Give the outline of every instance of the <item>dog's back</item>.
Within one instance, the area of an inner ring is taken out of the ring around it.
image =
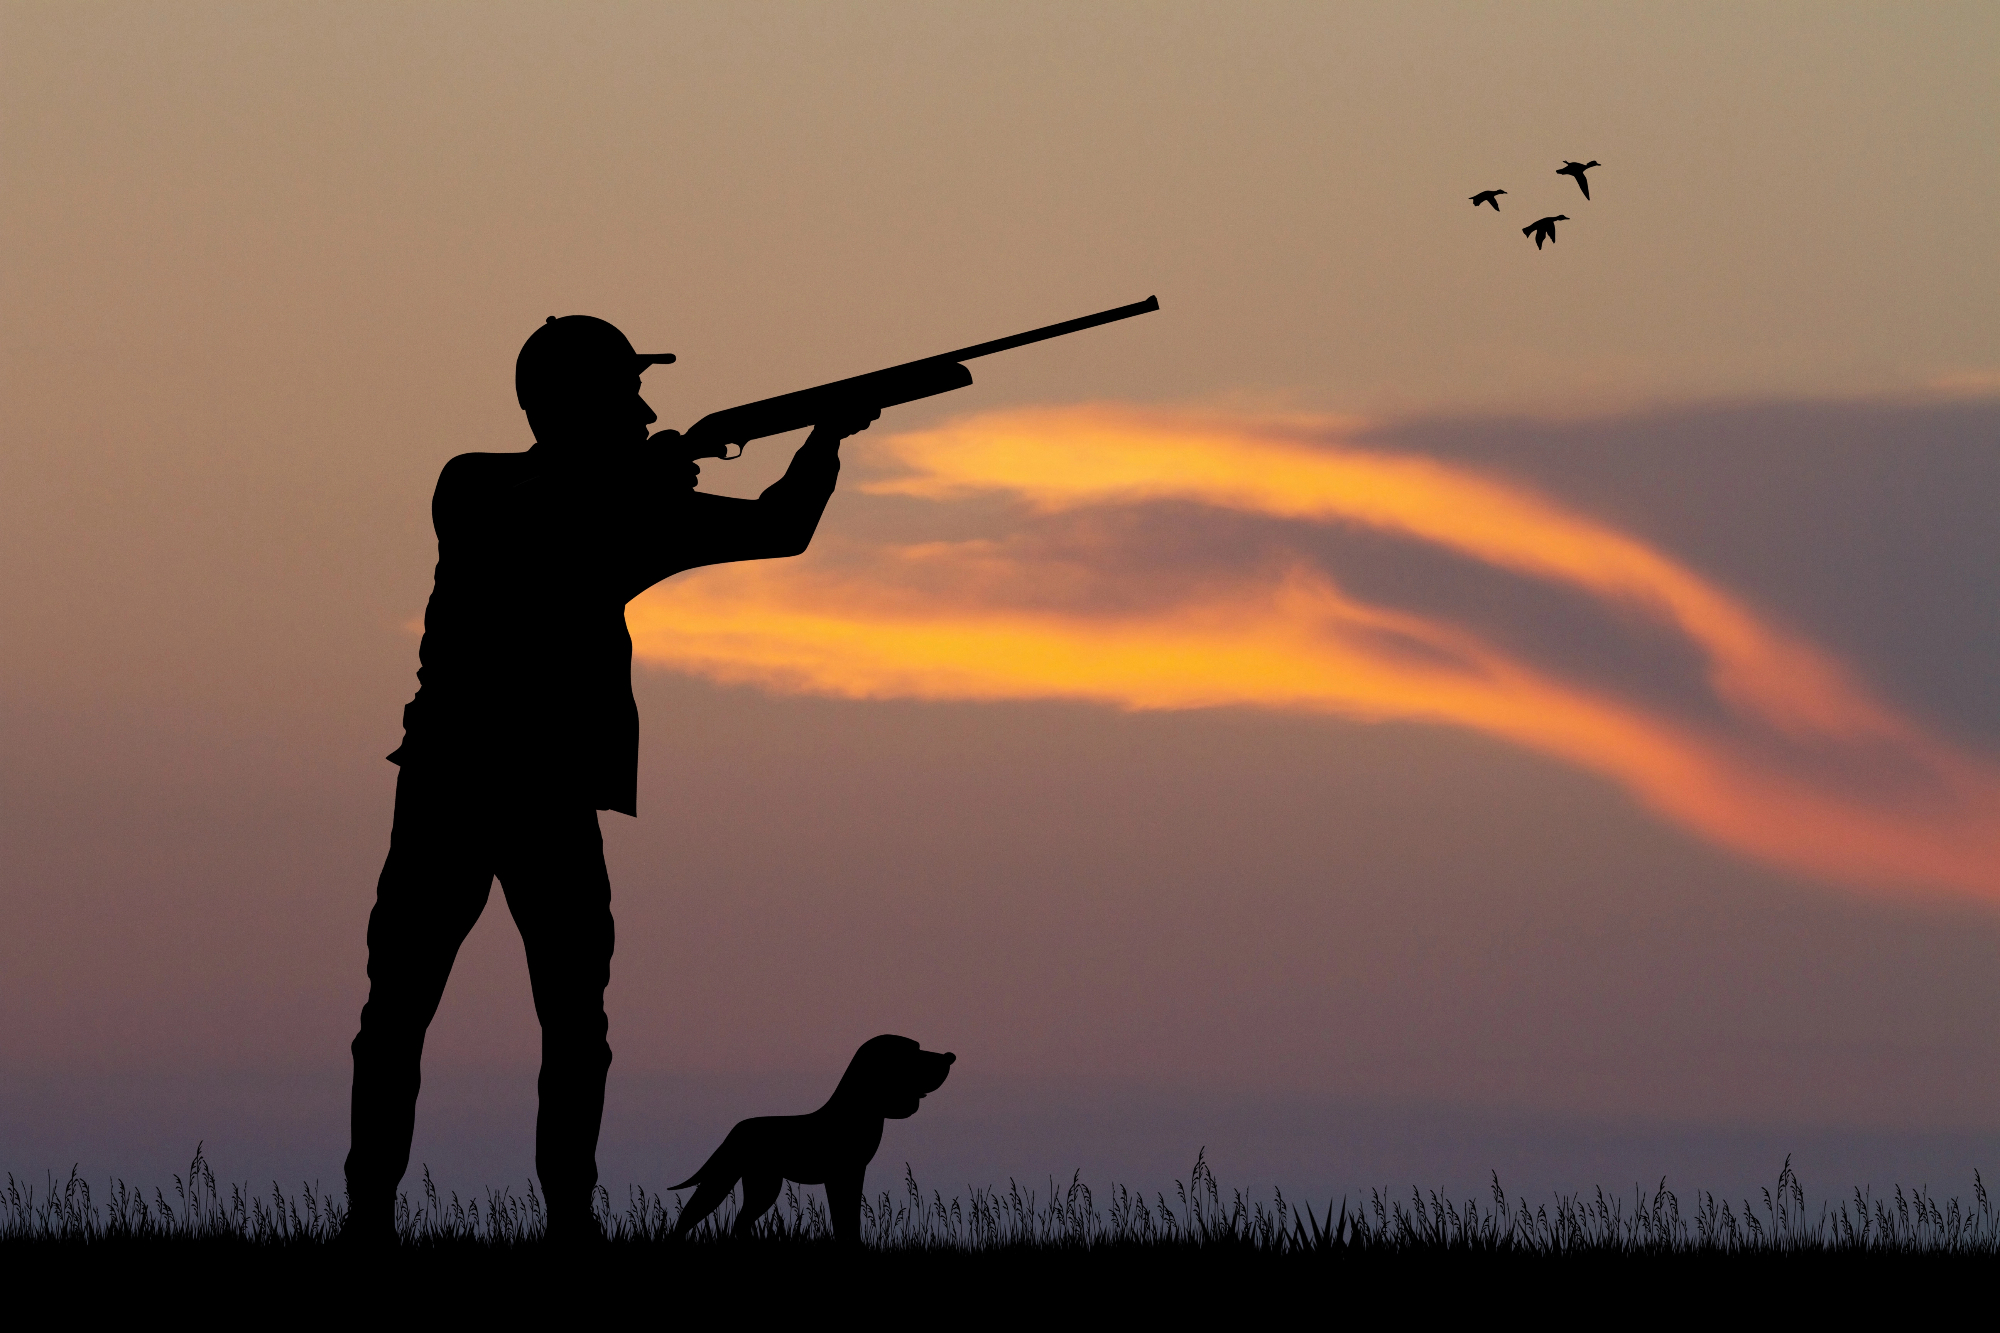
[[[675,1191],[697,1186],[708,1181],[722,1181],[726,1176],[725,1190],[732,1189],[744,1173],[742,1163],[766,1139],[773,1136],[783,1137],[783,1131],[772,1128],[787,1122],[808,1120],[810,1116],[774,1117],[752,1117],[739,1122],[728,1132],[723,1142],[688,1180],[668,1188]]]

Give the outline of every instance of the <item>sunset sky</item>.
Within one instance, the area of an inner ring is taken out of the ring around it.
[[[1158,294],[1159,313],[974,363],[972,388],[892,411],[846,447],[842,484],[806,557],[679,575],[629,606],[644,737],[638,819],[603,815],[618,924],[603,1174],[614,1198],[684,1177],[736,1118],[817,1106],[860,1040],[891,1030],[960,1056],[949,1083],[887,1137],[870,1183],[913,1171],[941,1189],[1070,1175],[1160,1189],[1204,1147],[1225,1184],[1321,1199],[1374,1186],[1628,1187],[1635,1179],[1744,1191],[1793,1161],[1814,1191],[1900,1178],[1958,1191],[2000,1162],[2000,523],[2000,17],[1990,5],[63,5],[0,3],[0,366],[9,421],[0,457],[0,1170],[164,1180],[200,1141],[227,1177],[337,1183],[371,905],[434,555],[430,489],[452,455],[531,443],[511,385],[518,345],[548,314],[595,313],[679,361],[644,380],[662,423]],[[497,897],[466,947],[429,1043],[415,1159],[461,1191],[529,1178],[538,1041],[519,939]],[[784,470],[794,437],[704,467],[703,488],[752,496]],[[1519,230],[1555,212],[1570,217],[1540,251]],[[1596,158],[1589,200],[1554,168]]]

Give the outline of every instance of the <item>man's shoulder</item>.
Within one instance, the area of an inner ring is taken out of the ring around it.
[[[532,466],[529,453],[472,452],[461,454],[449,460],[441,471],[436,489],[439,496],[484,492],[518,483],[527,476]]]
[[[448,481],[476,482],[488,480],[506,480],[520,475],[530,464],[530,454],[525,451],[513,452],[469,452],[455,456],[446,463],[440,474],[440,485]]]
[[[532,466],[527,453],[478,452],[461,454],[451,459],[441,471],[432,499],[433,526],[442,538],[450,530],[461,531],[463,522],[517,489],[528,477]]]

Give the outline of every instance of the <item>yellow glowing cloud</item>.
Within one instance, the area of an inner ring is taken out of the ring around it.
[[[1820,652],[1763,624],[1744,606],[1651,547],[1515,486],[1426,459],[1331,448],[1308,438],[1329,424],[1268,419],[1233,423],[1197,416],[1097,407],[995,414],[883,442],[908,475],[871,488],[936,498],[1008,492],[1043,510],[1175,500],[1293,519],[1358,523],[1389,530],[1656,616],[1707,654],[1713,688],[1735,725],[1702,730],[1538,669],[1463,628],[1415,613],[1361,603],[1303,564],[1263,580],[1187,588],[1163,605],[1119,613],[1062,604],[1062,579],[1005,544],[968,542],[885,549],[838,574],[805,561],[723,567],[671,580],[633,604],[628,617],[642,659],[719,679],[862,698],[1080,699],[1139,709],[1251,706],[1468,726],[1612,777],[1658,812],[1721,844],[1784,866],[1854,883],[1923,885],[2000,898],[2000,774],[1875,702]]]
[[[888,447],[914,474],[872,489],[941,498],[978,491],[1010,491],[1047,510],[1172,499],[1295,519],[1343,521],[1398,531],[1512,570],[1658,608],[1711,655],[1718,692],[1759,708],[1774,722],[1849,734],[1894,729],[1894,723],[1860,696],[1821,655],[1766,629],[1733,600],[1643,544],[1514,487],[1424,458],[1332,449],[1297,436],[1326,433],[1326,423],[1273,420],[1251,427],[1103,406],[991,414],[933,431],[895,437]]]

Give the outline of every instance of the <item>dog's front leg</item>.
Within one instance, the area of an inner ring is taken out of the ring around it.
[[[844,1244],[858,1244],[860,1240],[860,1213],[866,1164],[859,1168],[830,1175],[825,1183],[836,1240]]]

